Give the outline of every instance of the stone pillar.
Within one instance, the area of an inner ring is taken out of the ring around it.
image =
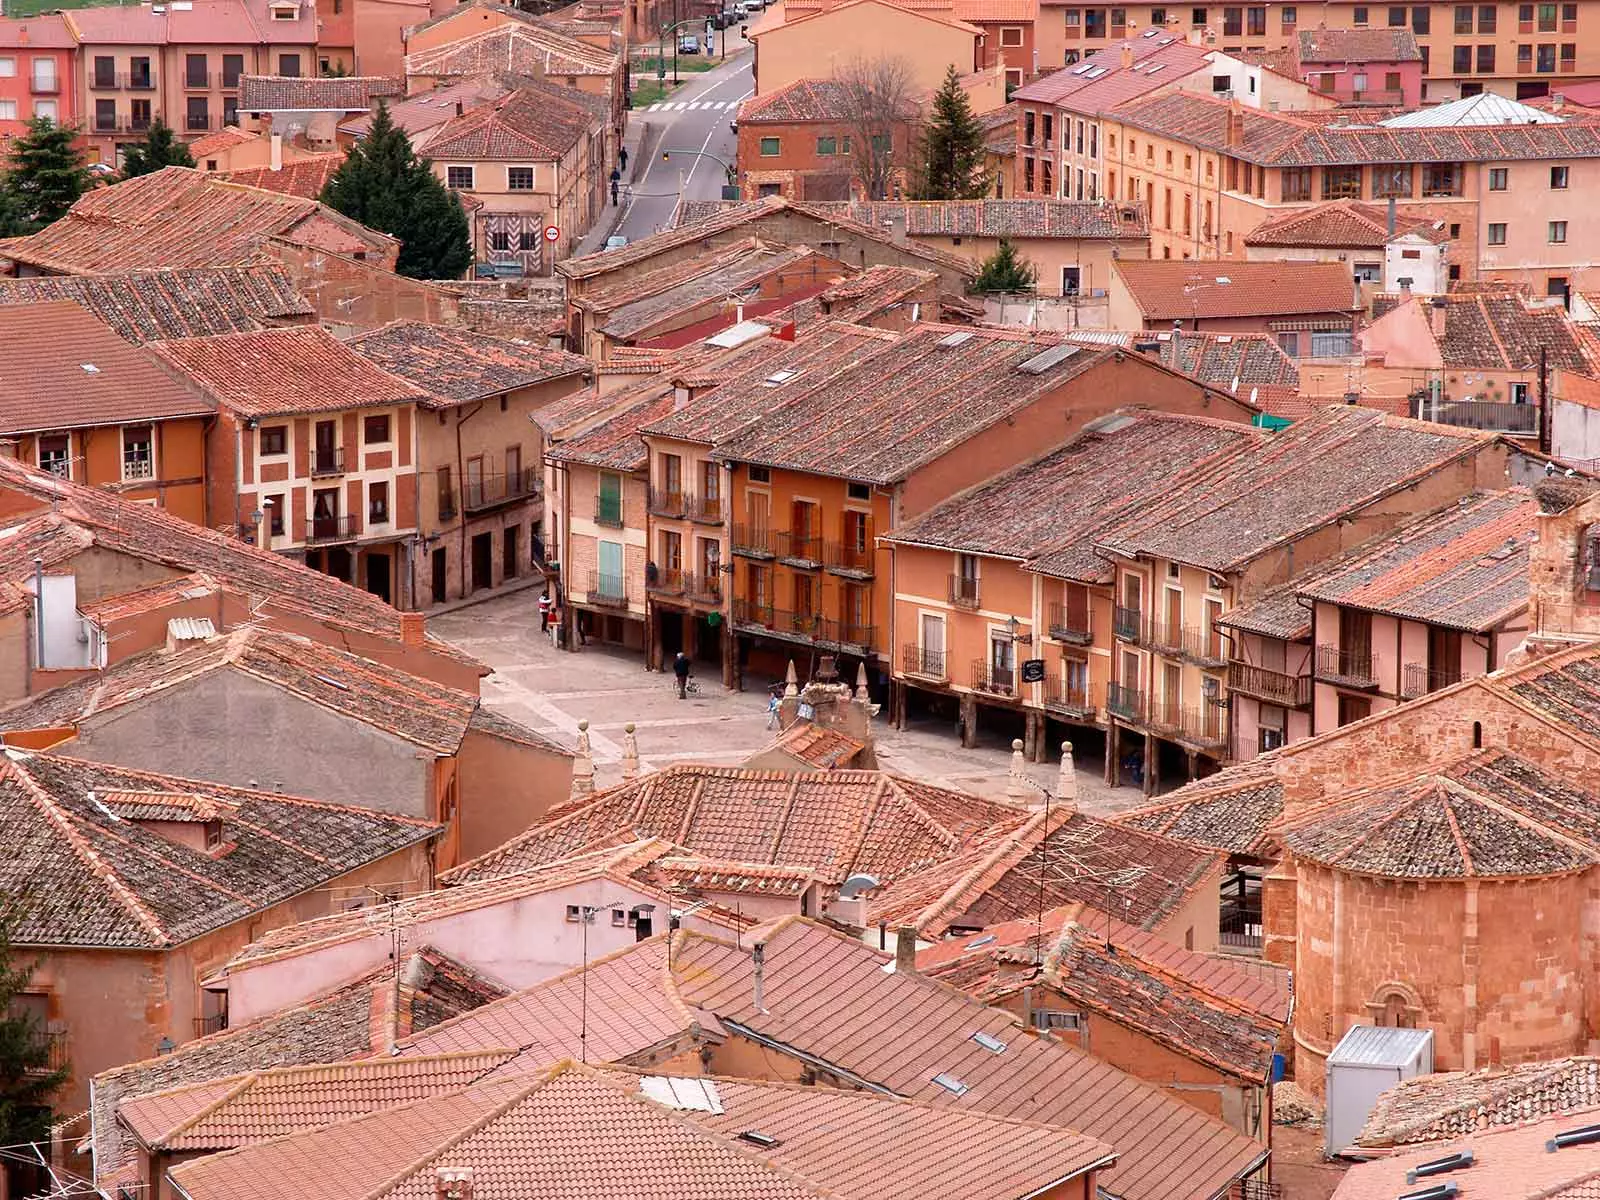
[[[724,687],[730,690],[736,690],[738,686],[737,669],[737,642],[731,623],[724,618],[722,626],[722,669]]]
[[[1153,735],[1146,733],[1144,737],[1143,758],[1143,783],[1142,788],[1144,795],[1151,796],[1155,795],[1157,770],[1159,761],[1157,742]]]
[[[1108,719],[1105,744],[1104,781],[1110,787],[1120,787],[1120,730],[1115,721]]]
[[[646,605],[644,638],[646,654],[646,669],[650,671],[658,671],[662,668],[663,652],[660,635],[660,622],[656,602],[647,598]]]
[[[1072,745],[1070,741],[1062,741],[1061,746],[1061,755],[1057,783],[1057,800],[1076,811],[1077,792],[1075,768]]]
[[[586,719],[579,721],[577,743],[572,775],[572,793],[575,798],[590,795],[594,790],[594,764],[588,731],[589,723]]]
[[[639,756],[634,724],[630,722],[624,726],[624,742],[622,760],[622,777],[624,781],[631,781],[637,778],[639,771]]]
[[[1007,780],[1006,795],[1011,800],[1025,803],[1033,797],[1033,789],[1029,788],[1024,752],[1024,743],[1022,739],[1013,739],[1012,750]]]
[[[959,715],[960,742],[963,748],[974,748],[977,740],[977,702],[971,692],[961,693]]]

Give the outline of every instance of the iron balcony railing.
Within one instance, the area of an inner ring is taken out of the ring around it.
[[[651,487],[648,498],[649,510],[652,515],[676,518],[684,517],[687,512],[688,499],[681,489],[660,489]]]
[[[592,571],[588,575],[588,587],[587,596],[589,603],[609,606],[626,607],[629,601],[625,577]]]
[[[1143,615],[1140,609],[1117,605],[1113,609],[1113,631],[1116,638],[1130,642],[1139,642],[1143,629]]]
[[[211,74],[207,71],[190,71],[186,70],[183,77],[185,90],[198,91],[210,90],[211,82]]]
[[[1005,697],[1016,697],[1018,681],[1016,668],[995,664],[985,659],[973,660],[971,674],[971,686],[977,691]]]
[[[1298,708],[1308,707],[1312,701],[1312,678],[1308,675],[1296,675],[1235,661],[1229,663],[1229,691],[1236,691],[1283,707]]]
[[[952,573],[948,578],[950,604],[958,608],[975,609],[979,607],[980,584],[976,578]]]
[[[947,665],[947,653],[943,650],[931,649],[907,643],[903,648],[901,661],[903,673],[941,681],[948,680]]]
[[[1072,612],[1064,602],[1053,602],[1049,608],[1049,621],[1048,626],[1049,636],[1057,640],[1080,644],[1087,644],[1092,640],[1087,609],[1081,612]]]
[[[777,531],[773,534],[776,556],[780,559],[790,562],[812,565],[820,565],[822,556],[821,541],[820,537],[804,531]]]
[[[1047,683],[1044,696],[1044,707],[1078,719],[1094,718],[1098,707],[1090,693],[1087,683],[1074,683],[1061,678],[1054,678]]]
[[[595,496],[594,519],[596,524],[612,528],[624,528],[624,508],[621,496],[608,496],[599,493]]]
[[[736,598],[733,604],[733,621],[737,625],[762,629],[782,638],[861,652],[869,651],[875,644],[876,626],[848,620],[837,620],[813,613],[795,612]]]
[[[709,497],[690,495],[687,499],[688,517],[692,520],[704,523],[720,523],[723,518],[723,505],[720,497],[716,496]]]
[[[202,1037],[228,1029],[227,1013],[219,1013],[210,1016],[194,1018],[195,1036]]]
[[[354,514],[335,516],[312,517],[307,524],[306,543],[314,543],[353,540],[358,531],[357,520]]]
[[[213,128],[212,117],[208,114],[192,114],[186,114],[185,123],[186,130],[192,132],[206,132]]]
[[[679,596],[685,592],[685,573],[679,568],[659,568],[652,566],[647,568],[646,577],[647,591]]]
[[[538,495],[543,485],[539,468],[529,467],[517,471],[484,475],[477,479],[468,479],[465,484],[463,497],[466,511],[476,511]]]
[[[1196,709],[1162,700],[1150,704],[1144,722],[1154,731],[1174,739],[1209,747],[1217,747],[1225,744],[1227,735],[1223,709],[1218,706],[1208,705]]]
[[[1539,409],[1536,404],[1473,401],[1448,401],[1436,404],[1425,401],[1419,401],[1419,414],[1423,419],[1455,427],[1530,435],[1539,432]]]
[[[714,603],[720,603],[722,596],[722,580],[720,574],[715,572],[707,574],[684,573],[684,590],[686,594],[697,599]]]
[[[772,604],[737,596],[731,605],[734,624],[767,628],[774,628],[777,611]]]
[[[1424,664],[1409,663],[1404,665],[1402,676],[1401,693],[1404,698],[1415,698],[1453,685],[1461,681],[1462,676],[1460,670],[1430,669]]]
[[[765,525],[736,523],[733,528],[731,542],[733,553],[749,557],[773,557],[775,542],[772,528]]]
[[[874,551],[869,547],[862,547],[852,543],[828,542],[824,547],[824,565],[831,570],[848,572],[860,575],[871,575],[874,571]]]
[[[1109,713],[1126,721],[1142,720],[1145,708],[1145,697],[1142,691],[1122,684],[1113,683],[1108,684],[1106,706]]]
[[[312,477],[339,474],[344,472],[344,459],[342,447],[314,449],[311,458],[310,470]]]
[[[1353,688],[1370,688],[1376,686],[1377,678],[1376,658],[1369,647],[1342,648],[1338,646],[1325,644],[1317,646],[1316,661],[1316,677],[1324,681]]]
[[[1219,631],[1207,631],[1199,626],[1150,621],[1144,633],[1144,642],[1159,650],[1184,657],[1205,665],[1222,665],[1226,660]]]
[[[38,1067],[28,1068],[27,1074],[42,1075],[53,1074],[60,1070],[69,1068],[71,1064],[70,1041],[67,1033],[63,1030],[49,1030],[39,1029],[34,1034],[35,1041],[43,1044],[46,1051],[46,1061]]]

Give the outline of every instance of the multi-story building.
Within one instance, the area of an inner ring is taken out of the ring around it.
[[[24,131],[27,120],[43,116],[63,124],[76,115],[74,61],[77,42],[60,14],[47,14],[26,19],[0,20],[0,159],[4,156],[7,141]]]
[[[19,459],[82,483],[112,488],[132,499],[154,502],[197,524],[207,524],[205,431],[216,411],[209,397],[197,386],[172,371],[153,351],[129,343],[81,306],[65,299],[0,306],[0,342],[9,348],[0,365],[0,386],[9,398],[0,417],[0,436],[15,440],[10,452]]]
[[[1108,309],[1112,329],[1166,331],[1178,328],[1216,333],[1272,332],[1287,350],[1318,354],[1350,353],[1361,308],[1350,269],[1344,263],[1285,260],[1267,262],[1243,261],[1222,265],[1163,260],[1119,260],[1112,264]]]
[[[1301,29],[1294,47],[1299,77],[1319,91],[1347,104],[1368,104],[1414,108],[1422,103],[1423,61],[1415,36],[1406,28],[1325,29]]]
[[[543,567],[543,440],[534,417],[543,409],[584,386],[593,367],[587,360],[563,351],[525,345],[457,328],[399,321],[352,340],[350,346],[383,369],[429,392],[418,417],[418,531],[424,550],[414,558],[410,593],[420,605],[445,602],[511,581]]]
[[[871,136],[881,140],[877,147],[863,145],[861,116],[845,85],[836,80],[804,78],[743,102],[737,118],[739,183],[745,200],[774,195],[813,201],[842,201],[854,199],[883,199],[902,196],[918,112],[909,103],[902,119],[882,122],[889,132]]]
[[[940,86],[952,65],[962,76],[981,69],[983,30],[955,17],[950,9],[927,5],[905,6],[889,0],[849,0],[834,6],[812,8],[802,14],[787,15],[785,21],[753,31],[749,39],[755,46],[755,94],[762,97],[802,79],[831,77],[854,66],[864,56],[864,48],[872,47],[876,55],[900,59],[905,85],[913,95],[931,93]]]
[[[73,94],[81,99],[73,117],[84,130],[92,156],[115,165],[125,145],[140,139],[157,117],[181,135],[200,136],[237,122],[239,83],[244,75],[300,76],[316,70],[316,12],[309,0],[193,0],[180,4],[74,9],[63,16],[78,46]]]
[[[402,608],[414,608],[412,555],[418,527],[417,409],[432,402],[427,391],[386,372],[317,326],[225,335],[164,343],[160,353],[199,383],[218,406],[218,418],[208,436],[208,473],[212,521],[257,539],[261,546],[302,558],[310,566],[357,585]]]

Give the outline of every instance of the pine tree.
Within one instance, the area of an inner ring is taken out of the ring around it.
[[[154,172],[168,166],[194,167],[195,163],[186,145],[176,139],[173,130],[158,117],[152,121],[145,140],[128,147],[125,153],[124,178],[132,178]]]
[[[436,178],[428,161],[417,158],[404,131],[395,126],[384,102],[380,100],[367,136],[350,149],[347,158],[329,180],[320,198],[324,204],[368,227],[399,238],[402,242],[396,272],[416,279],[458,278],[473,261],[468,221],[458,197]]]
[[[26,989],[37,963],[17,961],[13,956],[9,929],[4,919],[0,917],[0,1145],[12,1146],[23,1142],[48,1141],[51,1116],[49,1104],[53,1095],[69,1076],[68,1068],[50,1068],[51,1051],[49,1043],[34,1017],[24,1011],[11,1016],[11,1002]]]
[[[978,275],[971,290],[977,294],[1011,293],[1031,291],[1036,284],[1037,270],[1035,266],[1019,256],[1009,239],[1002,239],[995,253],[983,262]]]
[[[943,83],[933,99],[932,110],[922,140],[920,200],[960,200],[981,198],[988,193],[990,181],[984,170],[985,131],[973,113],[954,66],[949,66]]]
[[[27,132],[13,142],[10,151],[10,169],[4,178],[3,185],[20,217],[24,232],[34,231],[59,219],[93,184],[80,150],[73,146],[78,131],[70,127],[58,125],[49,118],[39,117],[27,121]]]

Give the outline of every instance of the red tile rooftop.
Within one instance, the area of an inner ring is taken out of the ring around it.
[[[397,321],[350,340],[347,345],[389,373],[408,380],[431,394],[426,407],[454,405],[493,397],[559,379],[577,380],[593,372],[593,364],[583,357],[557,350],[449,326],[413,321]]]
[[[1121,260],[1114,263],[1112,268],[1147,322],[1316,314],[1354,313],[1359,307],[1349,269],[1342,263],[1297,261],[1259,262],[1221,261],[1202,263],[1179,260]]]
[[[607,77],[619,69],[619,56],[549,27],[531,24],[504,24],[467,37],[407,55],[405,62],[405,75],[439,78],[477,77],[504,74],[534,78],[601,75]]]
[[[1336,201],[1272,216],[1244,235],[1245,245],[1299,248],[1356,248],[1380,250],[1390,241],[1387,212],[1382,206],[1351,201]],[[1448,242],[1448,225],[1441,219],[1402,214],[1396,216],[1395,238],[1415,234],[1434,244]]]
[[[505,96],[467,111],[439,128],[427,142],[429,158],[471,160],[549,161],[561,165],[568,153],[607,119],[608,107],[606,99],[541,81],[531,81]]]
[[[1356,1141],[1356,1151],[1432,1143],[1600,1107],[1600,1060],[1593,1057],[1567,1057],[1553,1060],[1432,1074],[1404,1080],[1380,1095]]]
[[[1393,28],[1339,29],[1320,29],[1299,31],[1299,62],[1309,64],[1327,64],[1392,63],[1423,60],[1416,38],[1410,30]]]
[[[1010,100],[1057,105],[1077,113],[1098,114],[1181,79],[1207,66],[1209,50],[1191,45],[1180,36],[1160,33],[1156,36],[1127,39],[1094,52],[1075,65],[1052,72],[1012,92]],[[1123,65],[1123,49],[1131,49],[1134,58],[1131,65]]]
[[[241,185],[312,200],[319,198],[331,178],[345,160],[345,155],[341,153],[315,156],[284,163],[280,168],[261,167],[232,170],[219,176]]]

